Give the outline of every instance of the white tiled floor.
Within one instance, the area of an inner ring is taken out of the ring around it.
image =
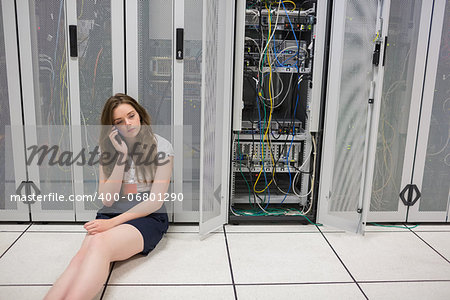
[[[171,225],[169,231],[157,247],[146,257],[137,255],[125,261],[114,263],[110,276],[103,294],[99,293],[94,299],[294,299],[450,299],[450,225],[422,225],[413,229],[369,226],[364,237],[329,228],[306,225],[228,225],[200,241],[198,234],[198,226]],[[0,299],[42,299],[52,284],[63,271],[80,246],[85,234],[83,225],[0,224]]]

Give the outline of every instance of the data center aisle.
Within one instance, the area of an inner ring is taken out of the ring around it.
[[[196,226],[172,225],[169,231],[157,247],[146,258],[138,255],[124,262],[114,262],[105,289],[97,295],[96,299],[313,299],[447,299],[450,294],[450,225],[422,225],[412,229],[369,226],[364,237],[346,233],[331,228],[299,225],[226,225],[203,241],[199,240]],[[42,299],[51,285],[62,272],[81,245],[85,232],[83,225],[37,224],[0,224],[0,299]]]

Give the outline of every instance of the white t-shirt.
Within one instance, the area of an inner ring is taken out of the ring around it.
[[[140,176],[136,179],[136,174],[134,162],[132,161],[130,168],[127,172],[124,172],[124,176],[123,178],[124,182],[133,182],[131,181],[137,182],[137,192],[151,191],[151,183],[146,183],[144,179]],[[161,136],[154,134],[156,140],[157,146],[157,154],[161,152],[165,155],[161,155],[160,160],[164,160],[169,156],[174,156],[174,151],[172,145],[168,140]]]

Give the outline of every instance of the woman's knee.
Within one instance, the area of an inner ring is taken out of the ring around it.
[[[71,260],[70,263],[71,266],[80,266],[82,263],[85,257],[85,251],[83,251],[79,250],[74,256]]]
[[[87,254],[96,254],[100,253],[105,257],[110,257],[111,255],[111,250],[109,245],[110,243],[108,240],[108,236],[103,232],[92,235],[91,237],[87,243],[85,249],[84,253]]]
[[[139,231],[130,225],[126,224],[124,225],[120,225],[110,230],[92,235],[90,236],[89,240],[85,242],[84,250],[87,255],[94,255],[100,253],[103,257],[107,258],[111,261],[118,261],[126,259],[143,250],[143,238]]]

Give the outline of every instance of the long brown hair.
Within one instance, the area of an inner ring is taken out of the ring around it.
[[[100,158],[102,159],[103,153],[108,154],[110,161],[112,156],[115,158],[113,163],[103,164],[102,165],[106,178],[110,177],[118,159],[120,158],[119,154],[114,147],[109,137],[111,127],[105,125],[113,125],[113,110],[121,104],[130,104],[140,116],[141,129],[136,137],[136,142],[140,142],[136,149],[136,153],[142,153],[142,161],[144,158],[146,163],[136,164],[136,176],[142,175],[141,176],[147,184],[148,183],[152,182],[156,169],[155,163],[147,163],[150,162],[155,162],[157,152],[156,149],[156,141],[151,126],[151,119],[147,111],[133,98],[125,94],[118,93],[106,100],[101,116],[101,130],[99,143],[101,150]],[[125,171],[128,171],[131,162],[128,158]],[[130,147],[128,150],[131,151]]]

